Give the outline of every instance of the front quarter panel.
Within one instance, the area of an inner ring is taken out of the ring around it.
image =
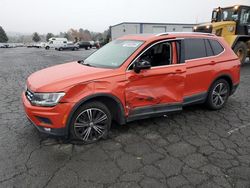
[[[66,90],[66,94],[61,101],[62,102],[71,102],[75,103],[79,102],[79,101],[87,96],[88,96],[94,93],[94,83],[92,82],[87,82],[85,83],[80,83],[76,85],[71,87]]]
[[[123,106],[123,107],[125,107],[125,94],[124,93],[126,84],[125,73],[118,75],[107,78],[95,80],[94,83],[94,94],[102,93],[107,94],[114,96],[119,99],[119,100]],[[126,113],[126,111],[125,108],[124,109]]]

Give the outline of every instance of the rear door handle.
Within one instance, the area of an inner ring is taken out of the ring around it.
[[[182,73],[184,72],[180,69],[178,69],[174,71],[176,72],[174,73]]]
[[[211,61],[210,64],[211,65],[215,65],[217,63],[215,61]]]

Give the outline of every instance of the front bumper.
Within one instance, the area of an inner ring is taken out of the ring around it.
[[[71,110],[74,105],[74,103],[60,103],[53,107],[47,107],[33,106],[26,97],[24,92],[23,91],[22,98],[23,104],[26,115],[29,120],[40,132],[56,136],[67,136],[68,134],[68,129],[66,125],[67,120]]]
[[[65,136],[69,135],[67,133],[67,129],[65,128],[48,128],[40,126],[38,126],[29,118],[27,114],[26,115],[27,118],[33,126],[40,132],[46,134],[48,134],[54,136]]]

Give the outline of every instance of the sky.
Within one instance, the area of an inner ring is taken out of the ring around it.
[[[110,26],[123,22],[137,22],[182,23],[198,23],[210,21],[211,13],[213,8],[239,4],[250,5],[250,0],[0,0],[0,25],[8,32],[13,32],[30,33],[37,32],[44,34],[49,32],[56,33],[68,31],[71,28],[79,29],[80,28],[87,29],[91,31],[102,32]]]

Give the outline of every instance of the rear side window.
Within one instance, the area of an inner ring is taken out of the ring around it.
[[[185,58],[186,60],[200,58],[208,56],[206,54],[205,42],[204,39],[199,39],[193,38],[191,39],[185,39]]]
[[[209,41],[213,50],[215,56],[216,55],[217,55],[224,51],[224,49],[218,41],[209,39]]]

